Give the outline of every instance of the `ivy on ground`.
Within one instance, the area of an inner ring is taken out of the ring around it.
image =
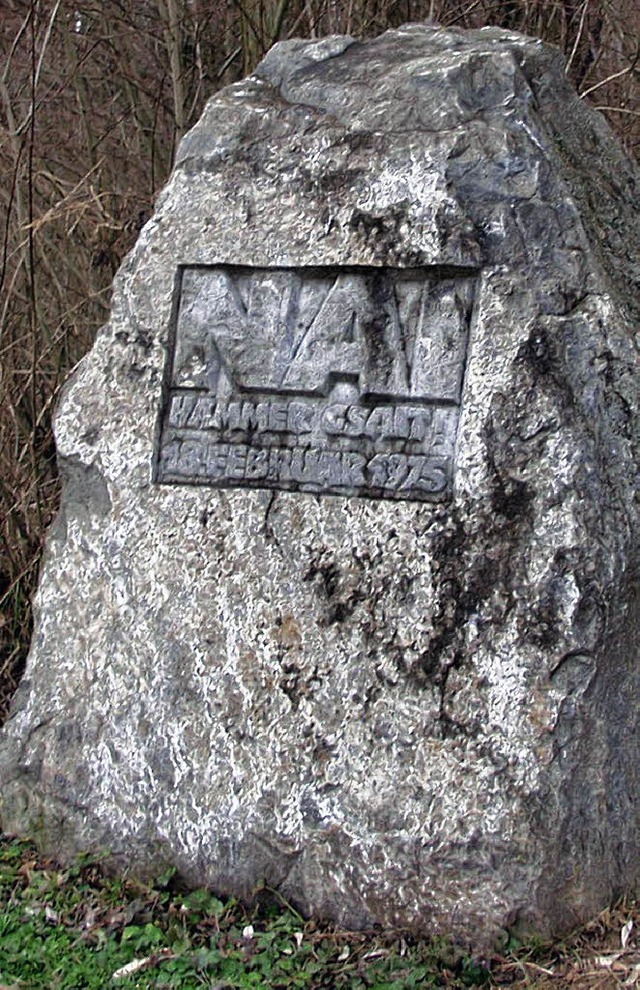
[[[315,990],[402,990],[434,987],[473,988],[489,981],[488,969],[454,945],[441,940],[420,942],[400,933],[352,933],[304,919],[268,889],[256,892],[256,904],[249,910],[232,899],[224,901],[205,890],[182,891],[170,872],[148,886],[131,879],[110,876],[97,861],[79,860],[69,868],[39,857],[32,843],[0,837],[0,990],[84,990],[170,988],[185,990],[258,990],[262,988]]]

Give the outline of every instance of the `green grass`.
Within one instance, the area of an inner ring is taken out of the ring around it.
[[[206,891],[179,892],[169,875],[148,886],[123,878],[109,877],[96,862],[80,861],[68,869],[40,858],[31,843],[0,837],[0,990],[104,990],[108,988],[179,988],[183,990],[285,988],[305,990],[406,990],[435,987],[470,988],[487,982],[488,972],[450,943],[439,940],[418,942],[396,933],[346,933],[304,919],[266,890],[260,895],[257,906],[249,911],[233,900],[222,901]],[[121,968],[133,963],[138,968],[126,975]]]

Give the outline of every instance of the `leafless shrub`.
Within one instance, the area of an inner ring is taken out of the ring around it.
[[[169,174],[176,142],[198,116],[207,96],[250,70],[276,39],[292,36],[318,37],[339,31],[366,37],[403,22],[427,19],[464,27],[494,24],[545,38],[565,51],[569,75],[585,99],[602,109],[630,155],[640,149],[640,108],[638,104],[640,15],[635,0],[311,0],[156,0],[152,3],[117,0],[4,0],[0,28],[0,383],[0,720],[21,675],[30,632],[30,600],[34,589],[44,530],[56,509],[58,489],[51,429],[52,407],[67,372],[90,345],[97,327],[106,319],[111,278],[151,208],[154,195]]]

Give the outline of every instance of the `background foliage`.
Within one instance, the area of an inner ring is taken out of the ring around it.
[[[247,73],[276,40],[293,36],[320,37],[333,32],[369,36],[405,22],[431,18],[445,25],[476,26],[495,24],[541,37],[563,48],[569,75],[584,98],[602,110],[630,155],[640,151],[639,60],[640,11],[635,0],[150,0],[0,0],[0,721],[22,673],[31,627],[30,599],[34,591],[44,532],[57,506],[58,488],[50,421],[57,395],[69,370],[90,346],[99,325],[107,319],[112,277],[151,210],[154,196],[169,174],[176,143],[197,118],[208,95]]]

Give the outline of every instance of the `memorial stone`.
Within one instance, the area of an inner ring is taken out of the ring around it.
[[[216,94],[180,147],[173,175],[115,282],[111,319],[66,386],[55,421],[63,491],[61,511],[49,535],[39,589],[32,653],[0,746],[3,829],[35,836],[43,848],[59,855],[109,850],[110,861],[150,875],[173,865],[186,882],[247,899],[264,882],[302,910],[351,926],[406,926],[487,945],[506,928],[554,933],[575,925],[622,891],[637,891],[640,875],[638,557],[639,182],[603,120],[569,89],[560,54],[539,42],[493,28],[466,33],[423,24],[404,27],[366,43],[343,37],[278,43],[249,78]]]

